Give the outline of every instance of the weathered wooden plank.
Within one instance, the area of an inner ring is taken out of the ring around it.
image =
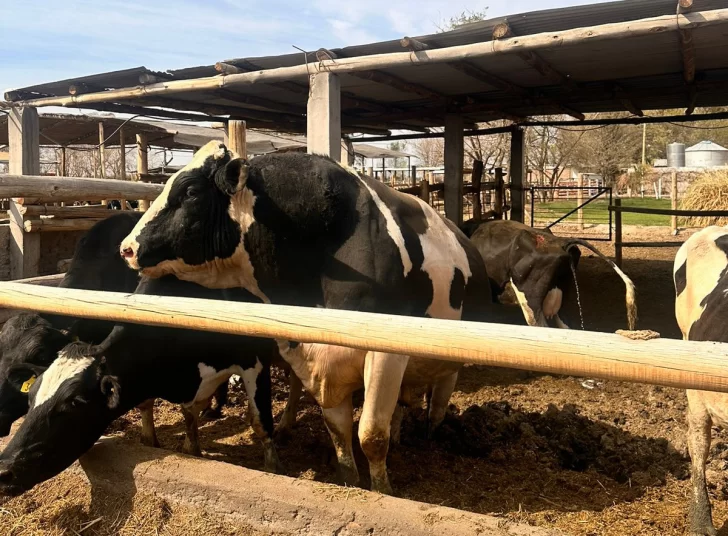
[[[86,231],[104,218],[57,219],[53,218],[48,219],[28,219],[24,221],[24,229],[26,233],[55,232],[82,231]],[[107,211],[109,216],[115,213],[112,211]]]
[[[463,220],[463,173],[464,161],[463,117],[459,115],[449,114],[445,119],[444,160],[444,201],[446,217],[459,226]]]
[[[31,197],[37,199],[41,202],[74,201],[80,200],[97,201],[104,199],[117,199],[126,198],[152,200],[156,198],[164,187],[159,185],[109,179],[101,179],[70,177],[28,176],[16,174],[0,175],[0,197]]]

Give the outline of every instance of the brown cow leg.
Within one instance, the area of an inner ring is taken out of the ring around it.
[[[282,415],[275,432],[276,437],[284,437],[289,434],[291,429],[296,421],[298,408],[303,389],[303,386],[301,381],[292,370],[289,373],[289,397]]]
[[[154,419],[154,399],[149,399],[138,406],[141,416],[142,422],[141,443],[146,446],[150,447],[159,448],[160,446],[156,434]]]
[[[185,420],[186,435],[183,447],[183,452],[192,456],[201,457],[202,455],[201,449],[199,443],[199,418],[201,410],[206,404],[201,405],[193,404],[190,406],[180,406]]]
[[[352,396],[350,393],[338,406],[331,408],[322,408],[323,416],[334,445],[337,457],[339,478],[342,484],[353,486],[359,485],[359,474],[354,458],[352,445],[353,423],[353,411]]]
[[[694,536],[716,536],[717,532],[713,524],[711,506],[708,494],[705,472],[706,464],[710,449],[712,419],[700,396],[698,391],[688,391],[688,447],[691,460],[691,473],[692,495],[689,512],[690,534]]]

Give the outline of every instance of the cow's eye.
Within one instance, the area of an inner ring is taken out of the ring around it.
[[[186,189],[185,196],[187,198],[194,198],[198,196],[199,192],[195,187],[191,186]]]

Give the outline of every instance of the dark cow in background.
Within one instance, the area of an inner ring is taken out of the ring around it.
[[[153,278],[169,274],[213,288],[245,288],[265,302],[451,319],[494,320],[490,290],[483,262],[476,249],[457,228],[418,198],[397,192],[376,180],[360,176],[327,157],[296,153],[273,154],[246,161],[236,157],[220,142],[211,142],[197,152],[189,164],[169,179],[163,191],[123,243],[120,251],[130,266]],[[352,392],[365,386],[365,401],[359,424],[360,445],[369,462],[373,490],[391,492],[386,466],[392,418],[401,388],[419,384],[431,387],[430,421],[436,426],[442,420],[461,365],[453,363],[318,344],[279,340],[279,351],[321,407],[336,449],[343,480],[351,485],[359,482],[352,447]]]
[[[270,363],[277,347],[274,341],[268,339],[132,324],[120,324],[115,327],[107,339],[96,347],[83,343],[73,343],[62,350],[59,356],[30,388],[30,411],[0,457],[0,494],[16,495],[61,472],[92,447],[112,421],[146,400],[160,398],[182,405],[187,427],[186,452],[200,455],[197,439],[197,418],[212,394],[234,374],[241,375],[248,398],[249,412],[254,433],[263,442],[266,470],[276,472],[279,460],[272,441],[273,427],[271,392]],[[208,289],[170,276],[155,280],[142,280],[136,293],[208,299],[228,299],[224,291]],[[20,365],[10,377],[21,379],[31,371]]]
[[[493,296],[499,296],[505,290],[507,283],[511,284],[526,321],[530,326],[548,326],[548,320],[552,320],[558,328],[569,328],[559,314],[567,293],[572,286],[578,290],[576,272],[580,257],[579,246],[586,248],[608,263],[625,283],[628,328],[634,330],[637,316],[634,285],[630,278],[611,261],[589,243],[580,239],[556,237],[549,231],[535,229],[518,222],[507,220],[493,220],[484,222],[468,223],[463,228],[482,256],[491,282]]]
[[[728,342],[728,227],[710,226],[693,235],[682,245],[675,258],[673,274],[676,293],[675,311],[678,324],[685,340]],[[711,444],[711,426],[728,426],[728,394],[722,393],[688,390],[688,447],[691,459],[692,496],[689,517],[690,535],[717,535],[712,520],[711,507],[707,487],[705,467]]]

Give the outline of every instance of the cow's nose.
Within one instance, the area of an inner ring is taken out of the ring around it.
[[[121,256],[126,259],[131,258],[134,256],[134,252],[132,248],[126,247],[128,248],[123,248],[121,251]]]
[[[12,482],[14,476],[12,471],[9,469],[4,468],[0,468],[0,483],[8,483]]]

